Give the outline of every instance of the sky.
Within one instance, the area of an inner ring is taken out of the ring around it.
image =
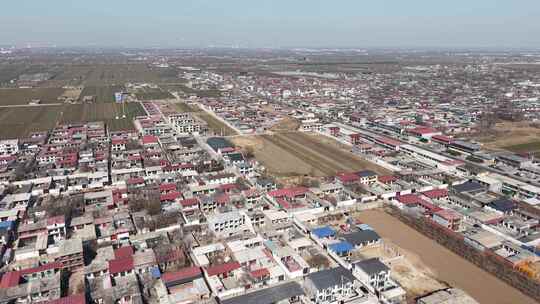
[[[166,47],[196,47],[219,46],[260,47],[348,47],[365,48],[369,47],[516,48],[540,48],[540,0],[530,0],[364,0],[174,0],[52,0],[48,1],[28,0],[18,0],[2,3],[0,11],[0,45],[48,44],[62,46]]]

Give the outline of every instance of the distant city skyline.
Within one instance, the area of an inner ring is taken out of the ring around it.
[[[540,48],[540,2],[531,0],[505,1],[501,0],[451,1],[444,2],[423,0],[413,1],[386,0],[369,2],[346,0],[336,2],[311,0],[282,1],[247,1],[243,0],[223,1],[194,0],[186,1],[127,1],[123,0],[111,1],[98,0],[90,1],[39,1],[22,0],[3,4],[0,14],[0,45],[21,45],[31,44],[67,46],[160,47],[196,47],[219,46],[258,47],[381,47],[502,48]]]

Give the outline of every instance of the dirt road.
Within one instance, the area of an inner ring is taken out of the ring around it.
[[[382,237],[390,239],[397,245],[418,255],[423,262],[434,271],[436,277],[440,280],[462,289],[481,303],[495,304],[532,304],[537,302],[514,288],[501,281],[494,276],[486,272],[411,228],[403,223],[382,211],[376,210],[372,210],[359,213],[358,219],[374,228]]]

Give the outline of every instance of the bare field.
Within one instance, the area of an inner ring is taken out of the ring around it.
[[[251,147],[252,150],[257,160],[267,169],[269,173],[277,177],[285,177],[309,175],[314,176],[324,176],[325,173],[315,168],[298,156],[291,153],[287,150],[260,136],[244,136],[242,137],[234,137],[230,139],[234,144],[243,148]]]
[[[179,102],[174,104],[177,110],[182,113],[187,112],[199,112],[201,111],[200,108],[191,106],[184,102]]]
[[[41,100],[41,103],[60,103],[58,97],[62,95],[65,89],[59,88],[8,88],[6,89],[0,89],[0,105],[25,105],[32,101],[32,99],[37,99]]]
[[[501,149],[510,150],[516,152],[536,152],[538,145],[535,146],[533,150],[527,150],[526,144],[537,142],[539,142],[540,134],[540,128],[534,126],[527,122],[505,122],[503,123],[498,123],[493,129],[492,134],[485,136],[473,136],[474,139],[482,143],[485,147],[497,150]]]
[[[213,116],[212,115],[205,112],[199,112],[195,114],[199,117],[199,118],[203,120],[208,124],[208,128],[210,129],[216,134],[223,136],[228,136],[235,135],[238,133],[237,132],[218,119]]]
[[[271,135],[254,136],[246,137],[236,137],[232,139],[235,144],[241,147],[251,146],[257,159],[266,167],[269,172],[278,176],[297,176],[301,175],[320,176],[332,176],[339,172],[369,169],[381,174],[389,174],[387,170],[371,163],[356,156],[349,152],[324,142],[320,136],[310,135],[299,132],[290,132]]]
[[[297,119],[289,117],[285,117],[280,121],[276,124],[271,127],[270,130],[273,131],[277,132],[284,131],[297,131],[301,124]]]
[[[63,123],[80,123],[96,121],[104,121],[107,125],[108,129],[113,131],[122,130],[134,130],[133,119],[137,116],[144,115],[144,111],[139,103],[125,103],[125,111],[123,111],[122,104],[110,103],[101,103],[97,104],[80,104],[66,105],[62,112],[61,121]],[[126,118],[121,118],[125,112]],[[119,119],[115,119],[118,115]]]
[[[81,101],[86,96],[94,96],[95,102],[100,103],[110,103],[115,102],[115,98],[114,94],[117,92],[121,92],[124,90],[123,86],[116,85],[114,86],[86,86],[82,91],[79,96],[80,96],[79,100]]]
[[[462,289],[481,303],[519,304],[532,304],[536,302],[522,293],[452,252],[386,213],[380,210],[371,210],[357,213],[356,218],[373,227],[384,239],[390,239],[393,243],[414,255],[433,272],[433,276],[440,281]]]
[[[29,135],[29,133],[37,131],[47,131],[53,128],[56,124],[59,118],[61,112],[62,106],[41,106],[37,107],[27,107],[5,108],[0,108],[0,139],[13,138],[21,138]]]
[[[372,258],[381,258],[391,269],[391,277],[401,285],[407,292],[407,296],[411,299],[428,293],[448,287],[448,285],[436,279],[432,270],[423,263],[417,255],[394,244],[389,239],[383,239],[382,245],[364,248],[357,252],[355,252],[356,256],[362,260]]]

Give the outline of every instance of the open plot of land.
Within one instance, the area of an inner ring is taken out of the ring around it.
[[[43,104],[50,103],[59,103],[58,97],[62,95],[65,89],[59,88],[8,88],[6,89],[0,89],[0,106],[9,105],[25,105],[30,103],[34,99],[39,99]]]
[[[428,293],[448,287],[448,286],[434,277],[433,271],[422,262],[417,255],[404,249],[399,247],[388,240],[384,239],[382,244],[377,246],[372,246],[364,248],[354,253],[355,257],[361,260],[372,258],[379,258],[385,262],[391,269],[391,277],[395,280],[406,290],[409,297],[412,298]]]
[[[139,103],[126,103],[124,110],[122,104],[110,103],[102,103],[100,104],[80,104],[66,105],[63,111],[61,118],[61,123],[80,123],[96,121],[104,121],[107,125],[108,129],[112,131],[123,130],[134,130],[133,117],[144,115],[145,112]],[[127,118],[122,118],[123,114],[125,114]],[[119,120],[115,118],[119,116]]]
[[[515,152],[536,152],[540,151],[540,127],[531,124],[527,122],[502,122],[504,123],[499,123],[486,135],[478,136],[474,136],[473,139],[477,140],[484,144],[484,147],[498,150],[501,149],[509,150]]]
[[[110,103],[115,102],[115,98],[114,94],[117,92],[122,92],[124,89],[124,87],[119,85],[112,86],[86,86],[80,94],[79,101],[81,101],[86,96],[94,96],[94,102],[101,103]]]
[[[201,109],[197,106],[192,106],[184,102],[177,102],[179,103],[174,103],[175,106],[178,111],[182,113],[189,112],[201,112]]]
[[[180,84],[179,84],[175,86],[176,90],[176,91],[180,91],[183,92],[188,95],[195,95],[202,98],[205,97],[217,97],[221,96],[221,91],[215,89],[203,90],[194,89],[184,85]]]
[[[279,177],[302,176],[306,175],[317,176],[325,176],[324,172],[320,171],[298,156],[291,153],[287,150],[260,136],[244,136],[240,137],[229,138],[234,144],[243,148],[253,151],[255,157],[268,171],[272,175]]]
[[[147,87],[145,88],[141,88],[136,91],[135,96],[140,100],[150,100],[169,99],[174,98],[174,96],[170,93],[159,88],[151,88]]]
[[[150,82],[175,81],[177,77],[177,71],[172,68],[156,68],[150,67],[145,64],[135,63],[113,63],[109,64],[90,64],[68,65],[62,66],[58,69],[60,70],[50,82],[60,85],[77,85],[104,86],[112,84],[123,85],[127,82]]]
[[[238,138],[232,138],[233,142],[242,147],[251,146],[256,157],[270,172],[280,176],[308,175],[319,176],[330,176],[342,171],[354,171],[367,169],[372,170],[380,174],[389,174],[388,170],[373,164],[351,153],[333,145],[324,142],[322,136],[311,135],[300,132],[290,132],[271,135],[265,135],[253,137],[249,137],[245,140]]]
[[[53,128],[57,122],[63,106],[40,106],[38,107],[28,107],[0,108],[0,138],[4,139],[9,138],[20,138],[29,135],[29,133],[37,131],[47,131]]]
[[[398,246],[415,255],[428,267],[432,270],[435,277],[439,280],[462,289],[481,303],[494,303],[509,304],[513,303],[528,304],[536,303],[535,301],[459,256],[396,219],[390,215],[380,210],[371,210],[357,213],[356,218],[361,221],[370,225],[384,238],[389,239]]]
[[[503,147],[503,149],[518,153],[529,153],[533,154],[538,157],[540,157],[540,140],[536,141],[534,141],[522,144],[519,144],[508,146]]]
[[[216,134],[217,134],[224,136],[228,136],[235,135],[238,133],[237,132],[218,119],[212,115],[208,113],[204,112],[199,112],[195,114],[199,117],[199,118],[203,120],[208,124],[208,128],[212,130]]]
[[[271,127],[270,130],[275,132],[288,131],[297,131],[301,124],[297,119],[290,117],[285,117],[280,121],[276,124]]]

